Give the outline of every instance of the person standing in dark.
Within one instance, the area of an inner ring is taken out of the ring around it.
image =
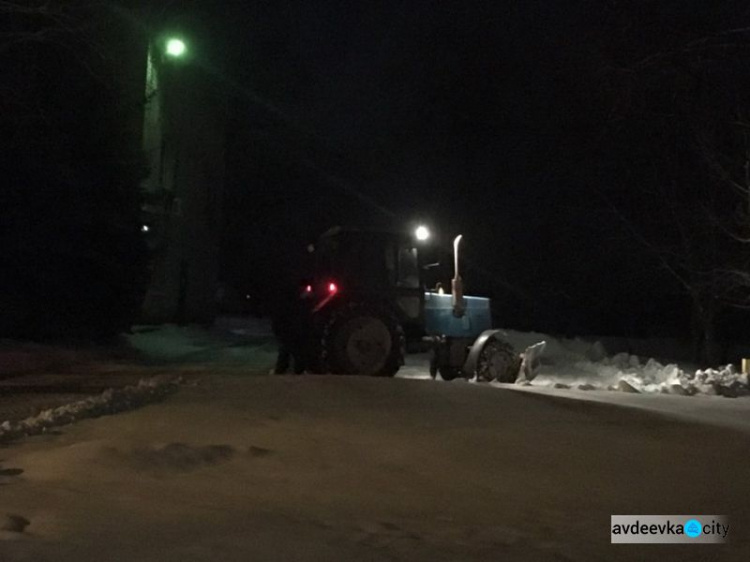
[[[308,362],[308,346],[310,319],[310,297],[305,283],[296,283],[286,282],[281,284],[274,298],[272,313],[272,328],[278,343],[278,354],[274,374],[286,374],[291,367],[295,374],[302,374],[306,369]]]

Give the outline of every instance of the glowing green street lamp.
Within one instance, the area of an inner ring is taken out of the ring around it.
[[[166,54],[171,57],[175,58],[179,58],[185,55],[187,50],[186,44],[180,39],[176,38],[172,38],[167,40],[166,45]]]

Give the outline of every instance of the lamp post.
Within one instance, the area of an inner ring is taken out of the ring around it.
[[[217,251],[221,221],[221,190],[224,179],[224,105],[199,60],[203,58],[203,49],[195,47],[200,39],[200,26],[196,26],[187,38],[178,34],[165,33],[151,42],[149,51],[144,120],[144,148],[151,173],[143,184],[145,199],[151,203],[144,211],[152,220],[143,222],[150,227],[149,237],[152,250],[152,276],[144,307],[145,316],[151,321],[212,321],[215,314],[215,301],[219,267]]]
[[[150,173],[143,183],[144,195],[144,226],[142,230],[148,241],[153,253],[152,266],[154,270],[144,306],[145,318],[160,320],[171,319],[175,315],[170,312],[184,290],[179,262],[181,254],[179,228],[181,202],[176,185],[177,164],[181,150],[176,117],[177,112],[167,91],[174,88],[170,85],[185,70],[172,72],[171,68],[186,60],[189,48],[183,39],[175,36],[162,36],[150,42],[147,59],[142,145]]]
[[[149,46],[146,64],[145,107],[143,121],[143,149],[147,155],[150,172],[145,184],[147,191],[156,192],[164,189],[164,177],[163,142],[167,125],[167,117],[164,107],[164,66],[167,59],[172,60],[185,59],[188,53],[187,43],[179,37],[171,36],[153,41]]]

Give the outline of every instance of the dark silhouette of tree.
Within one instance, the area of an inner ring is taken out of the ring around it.
[[[750,106],[750,83],[745,72],[750,53],[750,28],[736,27],[737,22],[747,21],[748,8],[735,3],[685,8],[684,3],[650,3],[645,7],[637,2],[611,3],[609,22],[598,41],[597,68],[601,96],[610,111],[600,147],[594,153],[601,178],[607,178],[607,184],[599,187],[612,215],[637,244],[651,256],[651,263],[667,274],[689,300],[693,319],[693,335],[697,357],[704,362],[717,360],[717,324],[728,307],[748,306],[750,265],[745,244],[748,227],[748,129],[744,114]]]

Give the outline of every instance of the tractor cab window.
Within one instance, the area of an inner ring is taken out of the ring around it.
[[[419,268],[416,248],[400,248],[398,255],[398,272],[397,287],[412,288],[418,289],[420,286]]]
[[[348,234],[329,237],[319,244],[317,268],[318,276],[322,276],[336,279],[347,287],[372,288],[381,288],[389,284],[389,274],[387,264],[387,257],[383,252],[383,241],[378,237],[356,233],[346,233]]]
[[[322,241],[315,249],[315,270],[319,276],[329,276],[335,272],[335,268],[336,256],[338,252],[338,241],[334,238],[329,238]]]

